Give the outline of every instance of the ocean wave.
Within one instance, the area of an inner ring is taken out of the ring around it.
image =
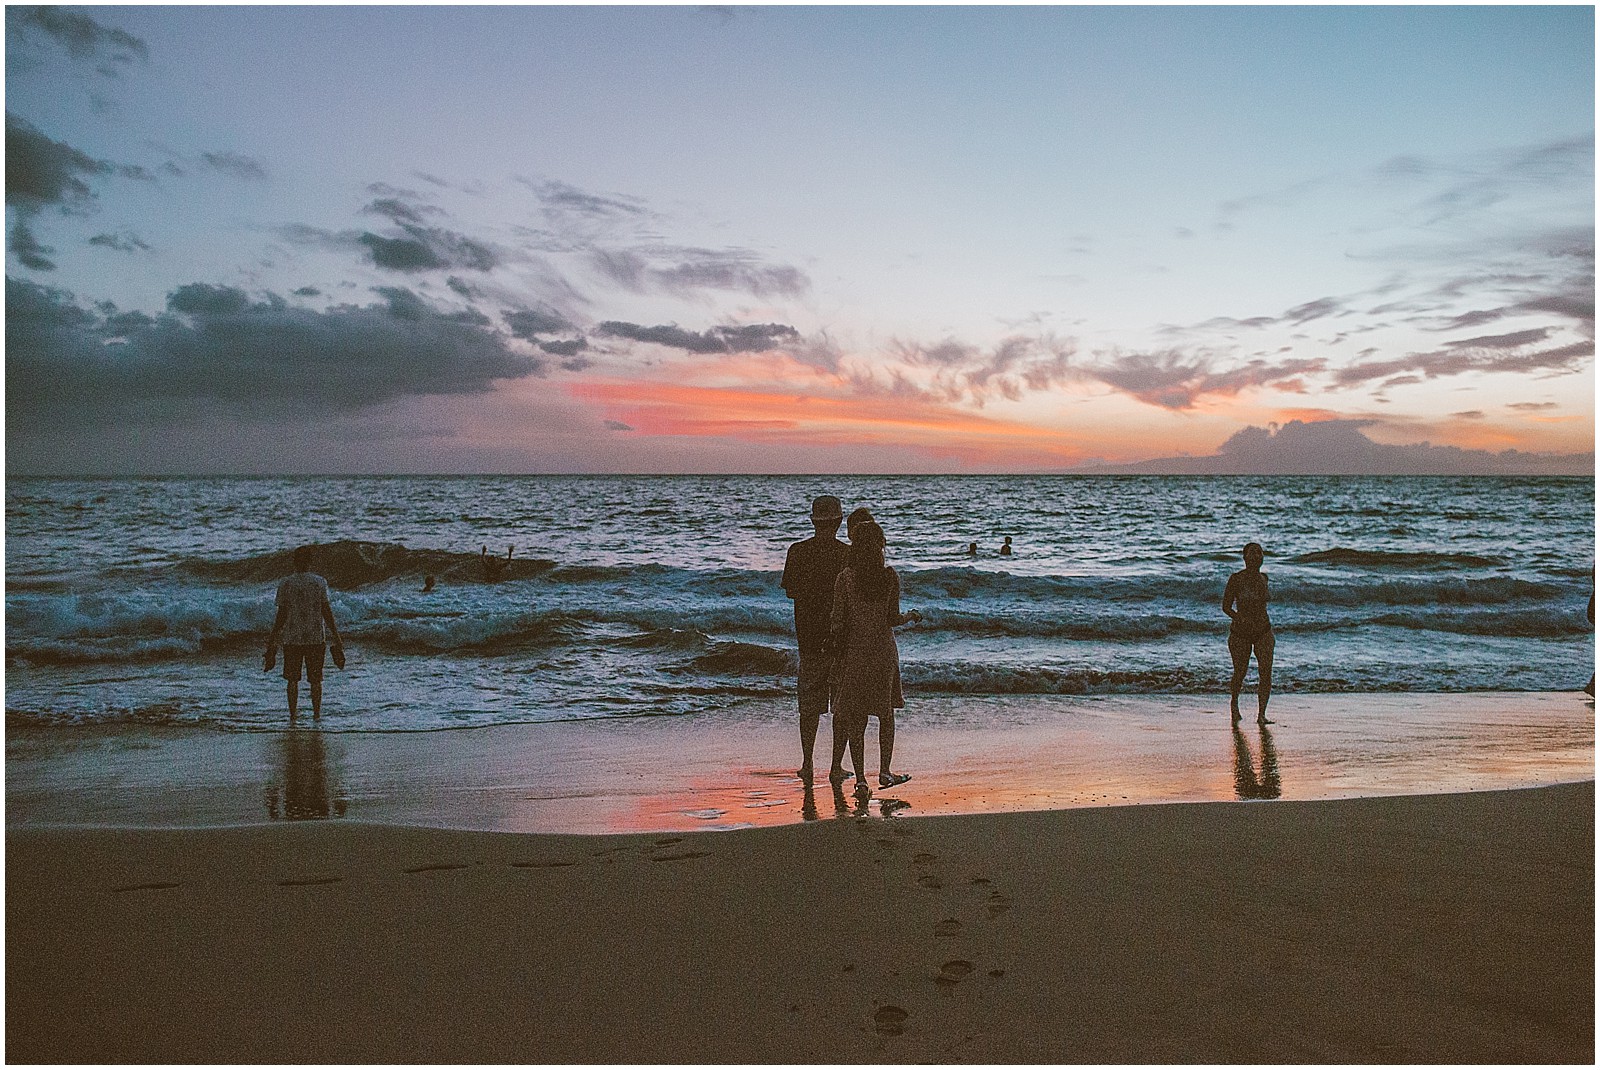
[[[1218,673],[1181,668],[1121,671],[1039,666],[1009,666],[983,662],[912,663],[902,664],[902,680],[906,691],[936,694],[1050,694],[1195,693],[1225,689],[1228,679]]]
[[[1507,562],[1503,559],[1470,554],[1456,553],[1365,550],[1338,547],[1328,550],[1313,552],[1286,559],[1295,564],[1312,564],[1370,568],[1425,569],[1477,569],[1503,567]]]
[[[400,544],[342,540],[317,546],[311,570],[324,577],[334,590],[351,590],[398,578],[412,578],[420,582],[424,576],[433,575],[438,582],[477,583],[530,579],[555,567],[556,562],[545,559],[489,556],[487,565],[481,553],[406,548]],[[178,564],[184,572],[215,582],[264,584],[284,578],[293,573],[293,549],[229,560],[190,558]]]

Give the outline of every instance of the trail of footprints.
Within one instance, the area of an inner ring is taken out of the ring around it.
[[[989,878],[981,876],[957,877],[939,866],[940,858],[930,851],[920,850],[911,855],[911,880],[916,888],[938,895],[939,900],[948,906],[952,915],[966,913],[976,925],[994,921],[1009,911],[1012,899],[996,888]],[[981,968],[969,959],[936,955],[941,961],[926,974],[938,992],[948,996]],[[875,1002],[872,1018],[873,1032],[884,1038],[900,1036],[906,1031],[912,1017],[910,1011],[894,1002]],[[932,946],[936,948],[960,937],[966,927],[960,916],[945,916],[934,925]],[[894,829],[895,836],[878,835],[875,842],[891,855],[900,849],[904,838],[914,835],[912,828],[903,826]],[[988,979],[1003,979],[1006,970],[996,967],[984,971]],[[854,964],[845,966],[845,973],[854,973]]]
[[[709,856],[711,851],[684,846],[682,837],[665,837],[642,847],[636,844],[609,847],[591,853],[590,858],[604,864],[614,862],[618,856],[631,851],[646,851],[651,862],[679,862]],[[324,886],[340,883],[345,879],[342,875],[320,875],[305,877],[289,877],[271,881],[275,886],[288,888]],[[464,870],[484,863],[452,862],[437,861],[418,864],[402,869],[404,875],[414,875]],[[582,864],[579,860],[568,858],[553,858],[511,861],[505,864],[513,869],[528,870],[565,868]],[[121,894],[169,890],[183,887],[180,881],[148,881],[109,888],[112,894]]]

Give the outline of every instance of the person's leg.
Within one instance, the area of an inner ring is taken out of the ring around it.
[[[797,774],[804,782],[810,782],[813,774],[813,753],[821,715],[828,705],[828,677],[826,660],[819,655],[801,653],[798,677],[798,693],[800,740],[802,749],[802,762]]]
[[[297,714],[301,659],[295,646],[285,644],[281,650],[283,666],[282,674],[286,683],[289,717],[291,724],[295,721]]]
[[[1258,674],[1258,723],[1268,723],[1266,713],[1271,690],[1272,672],[1275,638],[1272,632],[1268,631],[1255,645]]]
[[[1230,633],[1228,641],[1228,645],[1234,668],[1230,688],[1230,707],[1232,720],[1236,725],[1240,720],[1239,699],[1249,662],[1250,646],[1249,642],[1241,642]]]
[[[849,748],[856,775],[856,789],[858,793],[869,791],[864,771],[865,767],[864,757],[865,745],[864,741],[867,719],[866,715],[859,715],[851,720],[849,727]]]
[[[880,779],[892,775],[892,761],[895,733],[895,724],[894,711],[890,709],[880,715],[879,720],[880,729],[879,733],[880,753]]]
[[[849,741],[849,729],[848,718],[835,711],[832,715],[832,748],[829,778],[831,782],[838,783],[845,779],[845,772],[842,765],[843,757]]]
[[[320,719],[320,712],[322,692],[323,664],[325,657],[325,646],[312,646],[307,648],[305,658],[306,676],[310,692],[314,719]]]

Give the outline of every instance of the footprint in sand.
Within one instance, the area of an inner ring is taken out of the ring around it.
[[[886,1036],[897,1036],[903,1033],[905,1023],[909,1016],[905,1010],[896,1006],[886,1005],[878,1009],[874,1016],[875,1030],[878,1034]]]
[[[655,846],[660,847],[666,847],[675,845],[682,842],[682,837],[669,837],[655,841]]]
[[[988,878],[980,877],[974,877],[968,882],[972,885],[986,887],[992,883]]]
[[[578,865],[573,861],[526,861],[509,863],[512,868],[557,868]]]
[[[936,984],[945,989],[951,988],[973,972],[974,967],[971,962],[964,960],[953,960],[943,964],[940,968],[939,975],[934,979]]]
[[[920,852],[913,856],[913,862],[919,865],[927,865],[937,861],[937,856],[933,854],[925,852]]]
[[[943,883],[937,876],[929,875],[923,875],[918,877],[916,883],[923,888],[933,890],[939,889],[943,887]]]
[[[994,918],[1007,911],[1011,903],[1010,899],[998,892],[994,892],[990,896],[987,903],[987,910],[989,917]]]
[[[343,878],[338,876],[331,877],[300,879],[290,879],[280,880],[276,882],[279,886],[288,887],[294,887],[324,885],[340,882]]]
[[[936,935],[943,937],[953,936],[959,933],[961,929],[961,924],[959,920],[951,918],[947,918],[939,922],[935,929]]]
[[[434,863],[408,868],[404,872],[409,874],[436,871],[456,870],[468,868],[467,864],[445,863]]]
[[[686,850],[672,853],[655,855],[651,857],[651,861],[656,862],[677,861],[710,856],[710,851],[702,851]]]
[[[181,885],[176,882],[150,882],[114,888],[112,892],[119,893],[147,890],[155,890],[176,888]]]

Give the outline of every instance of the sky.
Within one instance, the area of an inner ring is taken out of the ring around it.
[[[1279,428],[1325,425],[1384,447],[1585,455],[1594,449],[1594,14],[1592,6],[1430,7],[6,7],[6,444],[8,473],[1029,472],[1215,454],[1242,433],[1270,446]]]

